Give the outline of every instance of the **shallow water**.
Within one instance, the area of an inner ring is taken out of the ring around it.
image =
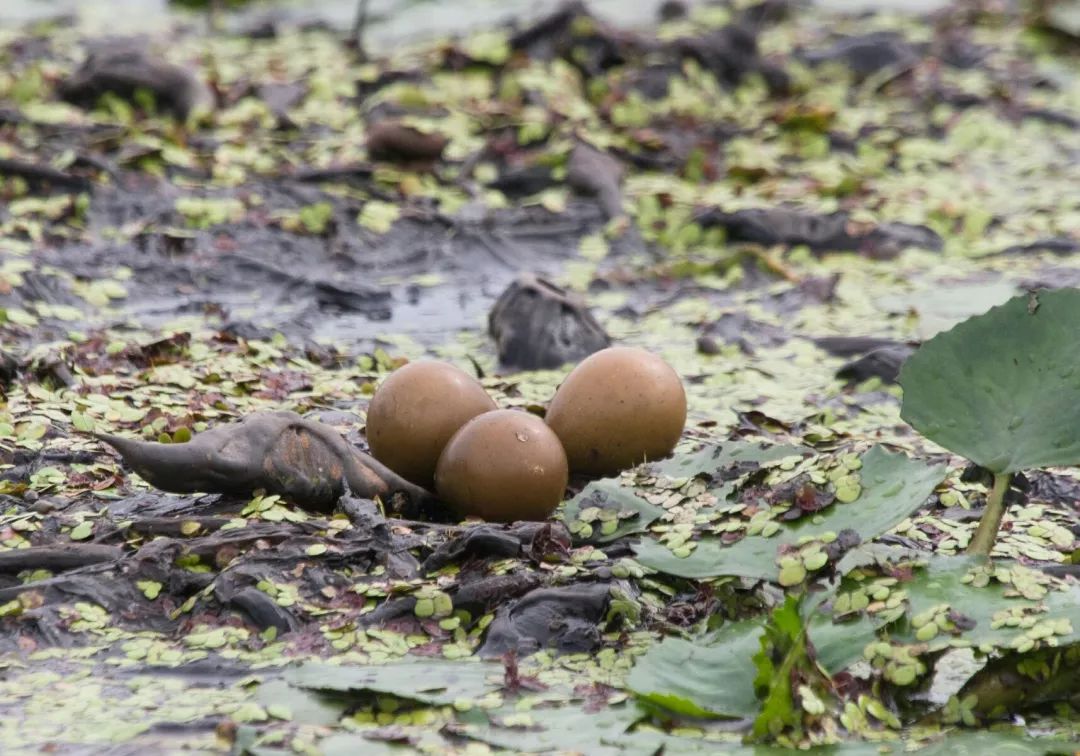
[[[530,19],[551,11],[561,4],[559,0],[371,0],[369,7],[369,45],[375,49],[383,49],[406,40],[416,40],[441,34],[462,32],[514,19]],[[203,15],[172,7],[167,0],[110,0],[104,3],[91,0],[7,0],[0,4],[0,28],[17,26],[32,21],[75,14],[88,28],[115,33],[129,33],[161,27],[178,18],[199,18]],[[316,4],[297,2],[257,2],[233,15],[232,22],[240,24],[268,13],[283,13],[322,20],[337,28],[349,29],[356,11],[357,0],[329,0]],[[819,5],[842,13],[889,9],[914,13],[926,13],[946,5],[945,0],[817,0]],[[624,25],[642,25],[655,18],[659,0],[628,3],[621,0],[589,0],[588,5],[594,13]]]
[[[559,0],[454,0],[450,2],[435,0],[371,0],[369,7],[369,45],[377,50],[405,40],[420,39],[441,34],[461,32],[514,19],[528,19],[551,11],[560,5]],[[163,26],[178,18],[199,19],[203,15],[172,7],[167,0],[112,0],[104,3],[91,0],[9,0],[0,4],[0,28],[17,26],[28,22],[75,14],[88,29],[124,33],[149,30]],[[330,0],[317,4],[286,2],[255,3],[231,16],[230,22],[240,24],[268,13],[278,13],[322,20],[337,28],[348,29],[352,23],[357,5],[356,0]],[[625,24],[643,23],[654,18],[658,2],[625,3],[618,0],[593,0],[587,4],[594,12]]]

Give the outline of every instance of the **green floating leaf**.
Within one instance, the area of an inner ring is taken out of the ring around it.
[[[73,427],[80,432],[92,432],[94,429],[94,420],[84,413],[75,411],[76,412],[72,412],[71,419]]]
[[[408,746],[380,740],[376,738],[368,738],[358,733],[344,733],[340,732],[326,738],[319,742],[319,753],[323,756],[354,756],[359,753],[368,756],[400,756],[416,752]],[[285,756],[288,751],[275,751],[274,756]],[[257,753],[253,756],[262,756]]]
[[[137,587],[141,590],[148,600],[153,600],[157,598],[160,593],[162,586],[160,582],[148,580],[136,582]]]
[[[358,224],[367,228],[376,233],[382,234],[388,232],[400,215],[400,209],[396,204],[375,200],[369,200],[363,207],[357,219]]]
[[[319,202],[301,208],[299,212],[299,221],[310,234],[321,235],[326,232],[333,217],[333,206],[327,202]]]
[[[503,672],[501,666],[480,662],[455,662],[424,659],[377,666],[341,666],[315,662],[305,663],[284,673],[284,678],[294,686],[312,690],[346,692],[366,691],[387,694],[432,705],[447,705],[463,699],[475,699],[501,687]]]
[[[973,622],[973,626],[963,632],[962,639],[975,645],[991,644],[1000,648],[1010,648],[1016,638],[1026,634],[1026,629],[1016,624],[1005,624],[994,621],[1012,613],[1019,620],[1022,615],[1037,617],[1039,621],[1067,622],[1070,631],[1055,635],[1056,642],[1063,645],[1080,641],[1080,586],[1053,581],[1043,593],[1036,591],[1028,599],[1018,593],[1017,582],[1023,591],[1024,576],[1029,575],[1036,579],[1045,579],[1043,573],[1007,560],[995,560],[992,570],[1001,575],[1009,574],[1013,582],[1007,585],[995,579],[981,586],[971,581],[970,576],[975,568],[984,568],[985,562],[976,557],[959,557],[937,556],[930,559],[925,567],[916,570],[911,580],[901,584],[907,594],[909,615],[913,617],[945,604],[954,616],[962,616]],[[915,643],[918,627],[895,628],[892,634],[896,641]],[[947,647],[953,640],[949,634],[941,634],[928,644],[931,650]]]
[[[1012,583],[1004,584],[994,578],[984,583],[971,580],[981,570],[990,569],[984,560],[972,557],[935,556],[913,571],[912,577],[895,587],[905,593],[908,622],[893,624],[889,631],[890,639],[900,643],[926,643],[930,653],[950,648],[958,640],[980,647],[994,647],[1002,651],[1013,650],[1024,640],[1052,630],[1055,644],[1080,642],[1080,587],[1041,577],[1042,573],[1005,560],[996,561],[991,569],[999,575],[1009,574]],[[808,634],[820,664],[833,676],[862,657],[863,648],[876,639],[877,629],[893,620],[888,612],[880,616],[861,613],[853,620],[835,624],[829,611],[815,613],[809,624]],[[919,638],[920,633],[928,634],[925,618],[943,607],[943,615],[964,628],[958,633],[938,631],[930,638]],[[1027,578],[1050,582],[1041,593],[1024,584]],[[1026,599],[1019,591],[1028,591],[1032,597]],[[1038,618],[1033,626],[1028,621],[1030,617]]]
[[[599,528],[594,529],[591,536],[582,540],[601,543],[609,542],[630,534],[644,531],[664,513],[663,509],[651,504],[628,489],[622,486],[614,479],[604,479],[589,483],[578,495],[564,504],[562,514],[565,522],[571,523],[577,520],[582,510],[593,507],[619,514],[634,513],[632,517],[621,517],[611,521],[616,526],[609,532],[605,532]]]
[[[864,657],[863,651],[867,644],[876,640],[876,623],[865,615],[859,615],[856,619],[843,622],[834,622],[830,613],[819,611],[814,614],[808,624],[808,636],[814,649],[817,662],[833,677]]]
[[[778,576],[778,581],[781,586],[787,587],[797,585],[803,582],[807,575],[806,569],[801,562],[787,565],[781,565]]]
[[[627,687],[642,699],[686,716],[740,718],[755,717],[758,713],[759,706],[754,690],[756,671],[753,657],[760,649],[761,626],[757,622],[745,621],[726,624],[715,634],[708,645],[701,645],[679,638],[668,638],[653,646],[637,661],[627,678]]]
[[[90,521],[83,521],[72,528],[69,534],[70,540],[79,541],[88,539],[92,534],[93,523]]]
[[[630,728],[643,714],[634,706],[608,706],[597,711],[590,711],[575,703],[562,706],[543,708],[535,707],[521,713],[509,706],[492,713],[489,723],[480,721],[462,726],[463,733],[470,738],[517,753],[551,753],[558,752],[617,755],[625,752],[621,748],[610,746]]]
[[[328,694],[317,691],[304,690],[291,685],[283,680],[272,680],[259,685],[255,698],[256,702],[268,710],[287,707],[290,713],[289,719],[298,724],[329,726],[335,724],[350,704],[345,697],[337,694]]]
[[[852,529],[865,541],[889,530],[921,506],[944,476],[945,465],[928,465],[899,453],[891,453],[880,447],[874,447],[863,455],[860,473],[862,484],[861,494],[854,502],[834,504],[813,518],[804,518],[789,525],[782,526],[777,535],[771,537],[749,536],[727,547],[715,539],[701,539],[689,557],[679,558],[666,547],[652,539],[644,539],[633,546],[637,561],[644,566],[678,577],[701,579],[723,576],[737,576],[758,579],[779,580],[779,571],[775,561],[779,547],[797,542],[801,538]]]
[[[1066,466],[1080,463],[1080,328],[1080,289],[1062,289],[1017,297],[926,342],[904,365],[899,379],[904,391],[902,418],[927,438],[997,474],[1050,466]]]
[[[1018,732],[984,730],[982,731],[953,733],[917,751],[922,756],[984,756],[989,753],[998,756],[1046,756],[1050,754],[1073,754],[1080,749],[1080,742],[1060,740],[1051,738],[1036,738]],[[902,753],[903,749],[898,748],[895,752]]]

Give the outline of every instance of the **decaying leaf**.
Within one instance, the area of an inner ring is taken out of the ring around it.
[[[366,498],[401,493],[407,496],[412,506],[422,506],[432,495],[401,478],[374,459],[352,448],[332,429],[289,412],[259,412],[245,417],[239,423],[223,425],[198,434],[186,443],[158,444],[100,433],[95,436],[114,447],[131,467],[155,487],[177,493],[208,492],[248,495],[259,489],[284,496],[304,506],[319,510],[330,509],[347,488],[353,493]]]

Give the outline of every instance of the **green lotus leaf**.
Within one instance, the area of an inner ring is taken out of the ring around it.
[[[904,391],[902,418],[927,438],[1000,476],[1030,468],[1073,465],[1080,462],[1080,289],[1062,289],[1017,297],[928,340],[905,364],[899,378]]]

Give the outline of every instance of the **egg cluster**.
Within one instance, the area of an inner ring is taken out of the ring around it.
[[[540,520],[547,518],[562,500],[570,472],[588,475],[609,475],[648,460],[668,456],[679,440],[686,420],[686,396],[680,377],[665,361],[644,349],[613,346],[590,355],[567,376],[551,401],[544,421],[528,412],[500,409],[477,381],[451,364],[428,360],[410,363],[393,372],[377,389],[368,409],[367,435],[373,456],[406,479],[434,491],[461,516],[472,516],[491,521]]]

